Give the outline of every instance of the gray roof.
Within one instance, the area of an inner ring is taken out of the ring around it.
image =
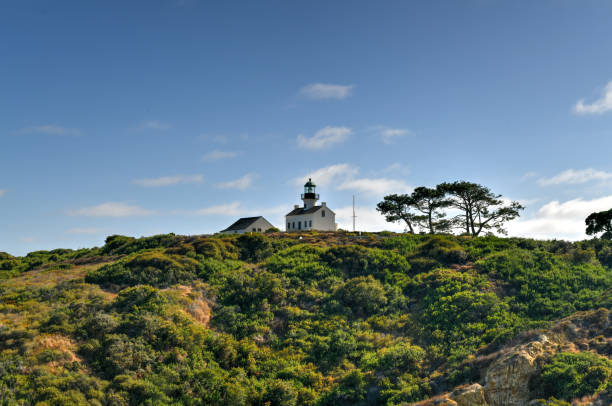
[[[229,231],[235,231],[244,230],[246,229],[252,224],[259,219],[263,217],[261,216],[256,216],[258,217],[253,217],[241,218],[224,230],[222,230],[222,232]]]
[[[303,207],[299,207],[293,210],[285,216],[292,216],[306,214],[314,213],[315,212],[324,207],[322,206],[314,206],[308,209],[304,209]]]

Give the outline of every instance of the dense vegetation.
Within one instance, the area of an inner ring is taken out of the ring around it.
[[[469,362],[477,351],[492,352],[529,330],[547,328],[554,320],[585,310],[610,307],[612,283],[612,242],[597,239],[575,243],[492,237],[460,237],[444,235],[315,233],[248,235],[237,237],[183,237],[170,234],[139,239],[111,235],[101,249],[38,251],[19,258],[0,252],[0,405],[135,405],[139,404],[234,405],[398,405],[417,401],[479,378],[480,371]],[[531,384],[540,397],[567,401],[605,389],[610,383],[612,364],[607,357],[587,352],[556,354]]]

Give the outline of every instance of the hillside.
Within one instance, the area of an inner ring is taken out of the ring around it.
[[[19,258],[0,252],[0,405],[165,405],[400,405],[404,404],[437,405],[585,404],[609,404],[612,393],[612,243],[595,239],[576,243],[509,238],[380,234],[313,233],[219,237],[162,235],[139,239],[111,235],[102,248],[40,251]]]

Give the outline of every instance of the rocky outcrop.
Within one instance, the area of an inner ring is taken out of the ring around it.
[[[546,405],[546,401],[532,399],[537,397],[537,391],[530,392],[530,379],[540,372],[541,365],[557,353],[563,351],[575,352],[580,351],[593,351],[603,356],[612,357],[612,313],[609,309],[601,309],[577,313],[561,320],[544,332],[531,332],[517,339],[517,342],[493,352],[483,354],[470,360],[470,366],[480,372],[481,382],[456,388],[452,392],[446,393],[417,404],[421,406],[443,405],[474,406],[519,406]],[[582,399],[578,404],[586,406],[595,406],[612,405],[612,391],[608,390],[587,399]]]
[[[537,359],[546,356],[550,356],[556,352],[558,345],[552,341],[545,335],[541,335],[537,340],[517,347],[493,363],[486,372],[484,390],[486,399],[490,406],[519,406],[526,405],[530,399],[529,383],[530,379],[539,370]]]
[[[459,388],[451,393],[450,398],[455,401],[458,406],[489,406],[485,399],[485,395],[483,387],[480,384],[476,383],[465,387]]]

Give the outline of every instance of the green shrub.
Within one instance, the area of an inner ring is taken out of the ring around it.
[[[531,384],[532,388],[546,397],[553,396],[560,399],[570,401],[574,399],[594,394],[610,386],[610,379],[612,375],[612,361],[593,353],[587,352],[579,353],[557,353],[550,362],[542,367],[541,374],[532,380]]]
[[[114,255],[121,255],[130,254],[145,249],[166,248],[172,245],[178,241],[177,237],[172,233],[168,234],[164,234],[148,237],[136,238],[119,235],[112,235],[107,237],[101,251],[103,254]]]
[[[113,302],[113,307],[123,313],[131,312],[136,313],[143,311],[159,313],[163,313],[165,308],[169,304],[166,296],[162,295],[160,291],[150,286],[143,285],[127,288],[119,292],[119,293]]]
[[[510,297],[509,302],[515,312],[523,314],[534,319],[547,319],[566,316],[577,310],[584,310],[596,307],[595,303],[598,297],[606,290],[612,288],[612,274],[600,265],[592,262],[576,264],[564,259],[563,255],[556,255],[539,250],[531,251],[520,249],[514,249],[493,254],[477,262],[476,265],[479,271],[499,281],[506,295]]]
[[[135,254],[112,264],[103,267],[86,275],[85,282],[99,284],[103,286],[132,286],[140,284],[146,284],[158,287],[167,287],[176,284],[191,281],[204,271],[202,265],[195,260],[187,257],[166,255],[157,251],[150,251]]]
[[[233,244],[237,240],[234,238],[203,238],[195,241],[193,245],[197,254],[205,257],[219,260],[228,259],[239,259],[239,249]]]
[[[430,258],[435,260],[442,264],[448,265],[451,264],[463,264],[467,259],[468,255],[462,246],[452,239],[452,237],[440,235],[434,235],[428,237],[424,242],[417,246],[413,254],[416,257],[421,257]]]
[[[370,275],[366,277],[363,276],[350,279],[339,289],[336,295],[341,302],[357,316],[364,317],[374,314],[384,308],[387,302],[385,291],[381,283]]]
[[[243,234],[237,238],[237,245],[240,251],[240,259],[249,262],[255,263],[260,262],[273,254],[272,244],[266,236],[259,234]]]
[[[322,259],[330,266],[340,270],[349,278],[359,276],[371,275],[378,279],[385,279],[390,277],[395,273],[408,273],[410,269],[410,265],[404,257],[396,252],[383,250],[374,248],[370,249],[356,245],[343,246],[333,247],[324,252]]]

